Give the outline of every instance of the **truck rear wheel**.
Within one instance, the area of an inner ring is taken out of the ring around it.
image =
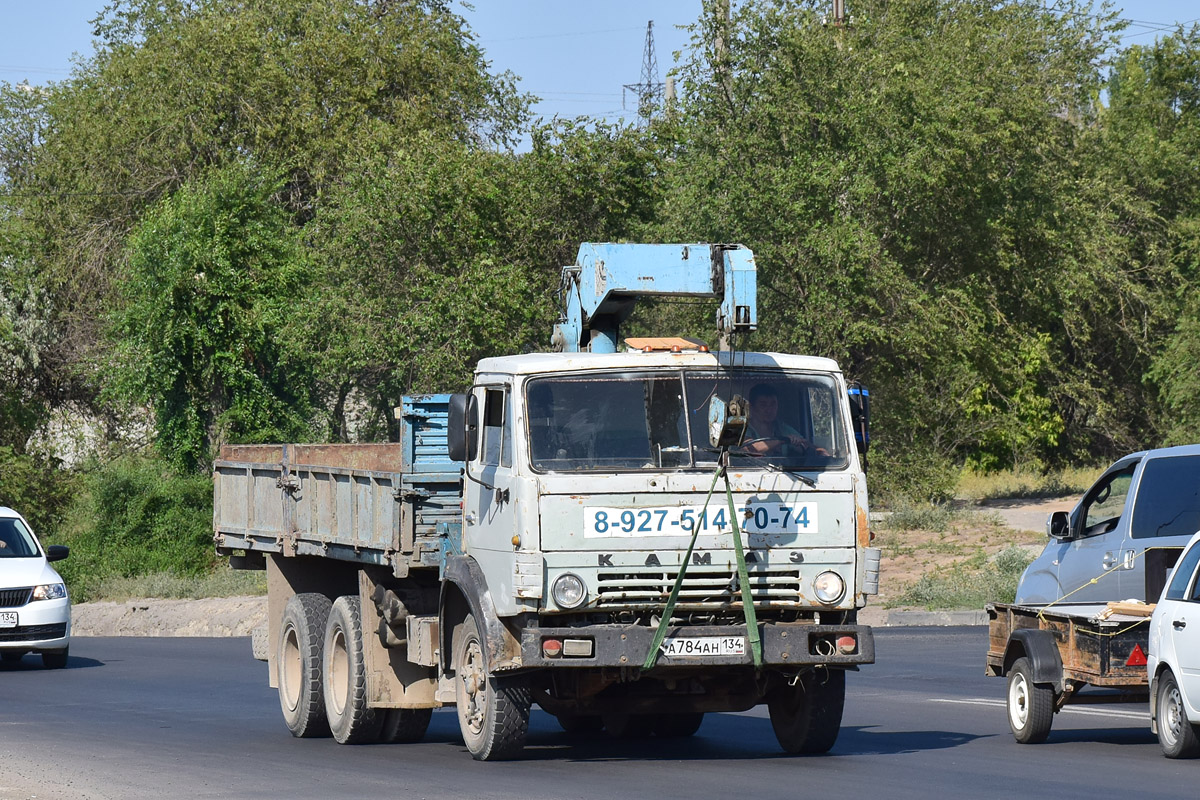
[[[1194,758],[1200,755],[1200,742],[1195,727],[1190,723],[1178,682],[1169,670],[1163,673],[1158,680],[1157,717],[1158,738],[1164,755],[1169,758]]]
[[[278,656],[276,665],[280,702],[286,724],[293,736],[300,738],[328,736],[330,731],[325,714],[322,681],[322,660],[324,633],[331,606],[330,600],[322,594],[303,593],[292,596],[286,604],[280,626]]]
[[[784,685],[771,692],[767,699],[770,719],[779,744],[786,752],[796,754],[811,754],[824,753],[831,749],[839,734],[845,696],[845,671],[833,669],[823,669],[804,674],[794,685]]]
[[[1011,729],[1017,742],[1024,744],[1040,743],[1046,739],[1052,727],[1054,708],[1054,691],[1050,686],[1033,683],[1032,665],[1028,657],[1021,657],[1014,662],[1009,672],[1007,698],[1007,709]]]
[[[703,722],[704,716],[703,712],[686,712],[682,713],[668,714],[654,717],[652,727],[655,735],[661,738],[680,738],[689,737],[695,734]]]
[[[385,743],[414,743],[420,741],[424,736],[430,723],[432,712],[432,708],[408,709],[392,709],[382,711],[383,721],[378,740]]]
[[[341,744],[355,744],[378,740],[383,722],[383,715],[368,706],[366,669],[364,659],[360,601],[358,597],[342,596],[333,603],[324,634],[324,699],[326,714],[333,737]]]
[[[468,750],[475,759],[483,761],[508,759],[517,755],[523,748],[528,728],[531,706],[531,692],[522,679],[497,677],[489,673],[485,645],[473,616],[468,616],[454,631],[453,642],[457,711],[461,731]]]

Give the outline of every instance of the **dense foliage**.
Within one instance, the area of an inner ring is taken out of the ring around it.
[[[876,491],[926,499],[944,497],[960,466],[1052,468],[1200,435],[1200,293],[1200,29],[1179,30],[1150,45],[1118,47],[1119,22],[1084,3],[1040,4],[983,0],[859,0],[848,28],[824,24],[824,2],[760,0],[706,7],[678,70],[680,100],[643,131],[580,120],[532,124],[514,75],[495,73],[448,0],[117,0],[96,21],[96,51],[67,80],[44,87],[0,86],[0,497],[40,505],[26,487],[80,449],[50,435],[52,420],[83,418],[99,455],[147,434],[178,475],[203,474],[220,443],[299,437],[338,441],[396,436],[390,412],[404,392],[461,389],[480,356],[545,348],[554,316],[558,271],[584,240],[740,241],[757,252],[761,331],[740,346],[828,355],[873,389]],[[711,337],[709,309],[650,306],[637,326]],[[92,475],[81,507],[153,480]],[[139,530],[161,530],[153,512],[129,511]],[[47,497],[47,522],[61,516],[62,499]]]

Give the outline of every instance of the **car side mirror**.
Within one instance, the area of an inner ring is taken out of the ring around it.
[[[68,558],[70,550],[68,546],[56,545],[51,545],[46,548],[46,558],[48,562],[53,562],[62,560]]]
[[[478,444],[478,414],[474,396],[465,393],[451,395],[448,410],[447,444],[450,458],[454,461],[472,461],[476,456]]]
[[[1062,540],[1070,538],[1070,520],[1068,512],[1064,511],[1055,511],[1049,517],[1047,521],[1047,530],[1050,537],[1055,539]]]

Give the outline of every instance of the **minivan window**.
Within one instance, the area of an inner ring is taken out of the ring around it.
[[[1172,600],[1183,600],[1190,580],[1200,559],[1200,543],[1192,546],[1177,563],[1171,582],[1165,595],[1165,599]]]
[[[1152,538],[1156,537],[1190,535],[1200,529],[1200,455],[1153,458],[1146,462],[1139,485],[1137,501],[1131,523],[1132,538]]]
[[[1108,532],[1116,527],[1125,506],[1133,473],[1136,466],[1135,462],[1110,475],[1090,492],[1083,510],[1084,527],[1083,534],[1090,535]]]

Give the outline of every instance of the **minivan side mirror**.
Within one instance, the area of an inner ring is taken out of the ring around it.
[[[1050,537],[1055,539],[1062,540],[1070,538],[1070,521],[1068,512],[1064,511],[1055,511],[1049,517],[1047,521],[1047,530]]]
[[[49,545],[46,549],[46,558],[48,562],[53,562],[65,559],[69,556],[69,547],[60,545]]]
[[[868,388],[855,381],[848,385],[847,392],[849,399],[852,426],[854,431],[855,444],[860,454],[865,456],[869,449],[869,442],[870,394]]]

